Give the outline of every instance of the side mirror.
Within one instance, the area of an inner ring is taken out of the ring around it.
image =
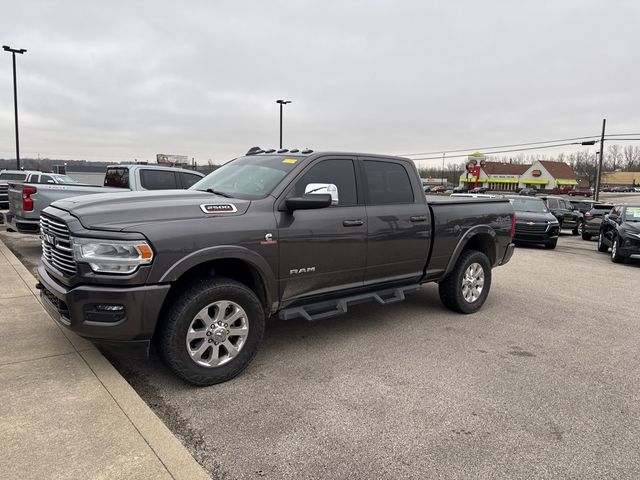
[[[293,197],[285,200],[285,205],[289,211],[313,209],[317,209],[329,207],[332,203],[332,198],[330,194],[321,193],[319,194],[308,194],[302,197]]]
[[[326,194],[330,194],[331,198],[331,205],[338,205],[339,201],[339,198],[337,186],[335,184],[317,183],[311,183],[306,185],[305,190],[305,196],[309,195]]]

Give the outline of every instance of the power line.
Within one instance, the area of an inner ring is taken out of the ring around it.
[[[598,138],[597,134],[592,136],[588,136],[568,138],[544,141],[524,143],[511,144],[492,146],[447,150],[441,150],[429,152],[403,154],[398,156],[403,156],[430,155],[446,153],[465,152],[472,151],[496,149],[497,148],[504,148],[525,146],[545,144],[550,143],[571,141]]]
[[[521,148],[517,149],[512,149],[493,151],[489,151],[483,153],[486,155],[490,155],[494,154],[516,152],[533,150],[537,150],[545,148],[552,148],[571,145],[581,145],[580,143],[570,142],[571,143],[566,143],[550,145],[542,145],[534,147]],[[434,157],[413,158],[412,160],[416,161],[427,160],[441,160],[443,156],[438,156]],[[459,154],[457,155],[447,155],[446,159],[467,157],[469,154]],[[587,137],[581,137],[584,138],[589,138]]]
[[[592,139],[599,139],[600,135],[595,135],[591,136],[587,136],[567,138],[544,141],[510,144],[459,149],[445,150],[440,150],[428,152],[414,153],[402,154],[398,156],[408,157],[422,155],[433,155],[445,153],[467,152],[472,151],[490,150],[498,148],[523,147],[526,146],[547,144],[550,143],[563,142]],[[640,136],[640,133],[622,133],[618,134],[607,134],[606,137],[611,137]],[[446,155],[450,158],[455,158],[452,156]],[[621,141],[626,139],[616,139]]]

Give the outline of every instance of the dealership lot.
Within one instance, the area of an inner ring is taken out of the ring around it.
[[[263,348],[245,373],[229,383],[198,389],[179,381],[154,357],[148,362],[112,357],[120,371],[214,477],[231,478],[549,478],[637,478],[640,474],[637,439],[640,434],[638,344],[640,340],[638,306],[640,263],[613,265],[608,255],[597,253],[595,244],[564,234],[554,252],[539,248],[518,248],[510,264],[495,270],[492,291],[482,311],[469,317],[453,314],[440,305],[435,286],[427,286],[403,303],[384,307],[364,305],[343,316],[317,323],[270,320]],[[38,238],[0,231],[1,238],[31,270],[40,257]]]

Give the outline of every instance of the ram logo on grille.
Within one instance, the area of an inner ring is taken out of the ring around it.
[[[43,214],[40,219],[40,227],[42,242],[42,256],[44,263],[58,270],[64,274],[70,276],[76,274],[76,263],[73,254],[71,245],[70,234],[67,226],[62,220]]]

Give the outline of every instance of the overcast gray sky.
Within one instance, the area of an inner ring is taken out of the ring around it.
[[[36,1],[4,2],[0,18],[0,43],[29,50],[17,59],[22,156],[116,161],[155,158],[156,153],[185,154],[201,162],[220,162],[245,152],[251,145],[278,146],[278,97],[294,101],[285,108],[285,146],[398,154],[599,134],[601,119],[606,116],[610,133],[640,131],[640,2],[636,0],[324,1],[142,2]],[[10,55],[0,51],[0,158],[14,158],[13,101]]]

